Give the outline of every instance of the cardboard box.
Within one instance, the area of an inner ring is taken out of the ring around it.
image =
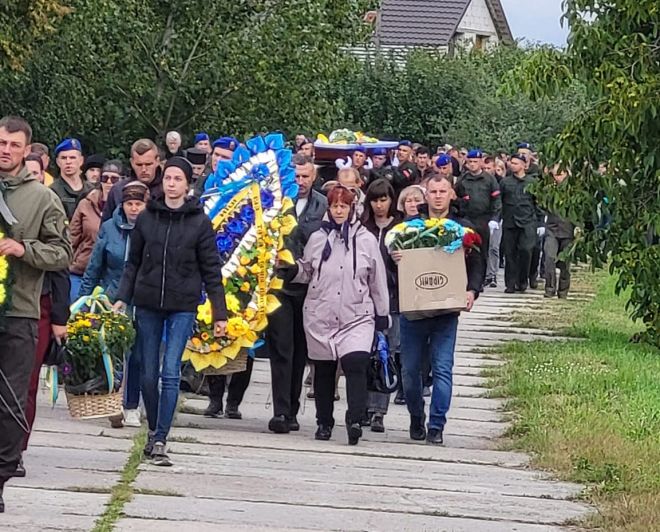
[[[464,250],[460,249],[454,253],[448,253],[439,248],[420,248],[402,251],[402,258],[398,266],[399,296],[399,309],[412,319],[430,316],[438,314],[430,311],[459,311],[466,308],[466,297],[467,277]]]

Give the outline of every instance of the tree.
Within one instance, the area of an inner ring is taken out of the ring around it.
[[[71,11],[63,2],[56,0],[4,0],[0,5],[0,68],[7,68],[17,71],[22,70],[34,47],[47,35],[55,31],[55,26],[63,16]]]
[[[51,143],[68,134],[79,135],[88,149],[123,152],[130,142],[140,136],[162,139],[168,129],[178,129],[187,134],[204,128],[213,134],[249,134],[262,129],[297,129],[304,125],[317,127],[336,111],[324,95],[343,67],[338,52],[340,46],[361,39],[367,31],[361,18],[370,3],[364,0],[314,1],[243,0],[231,2],[156,0],[74,0],[72,12],[66,16],[54,37],[41,45],[23,74],[1,83],[3,106],[29,117],[41,139]]]
[[[620,0],[616,2],[603,2],[596,0],[568,0],[564,2],[565,18],[571,28],[567,50],[544,49],[537,52],[518,68],[510,86],[512,90],[523,90],[534,99],[551,96],[576,79],[584,85],[590,105],[567,123],[562,132],[551,140],[544,149],[546,161],[560,163],[573,172],[566,192],[561,194],[553,187],[545,186],[540,191],[546,204],[584,225],[585,231],[575,250],[576,258],[591,260],[596,267],[609,261],[611,271],[618,273],[617,291],[630,289],[628,305],[632,318],[642,320],[646,327],[645,339],[660,346],[660,168],[660,122],[658,118],[660,103],[660,6],[656,0]]]

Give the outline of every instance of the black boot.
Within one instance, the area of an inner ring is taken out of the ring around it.
[[[13,477],[22,478],[26,476],[26,471],[24,466],[22,456],[19,461],[13,474]]]
[[[225,414],[226,418],[231,419],[235,419],[239,420],[242,419],[242,413],[238,410],[238,405],[230,404],[228,403],[227,405]]]
[[[371,432],[383,433],[385,431],[384,424],[384,418],[383,414],[374,414],[372,418],[371,425]]]
[[[217,418],[223,415],[223,406],[222,401],[223,400],[219,399],[211,398],[209,404],[204,413],[205,417]]]
[[[410,416],[410,426],[409,433],[411,439],[418,441],[424,440],[426,437],[426,430],[424,424],[425,418],[417,416]]]
[[[349,416],[347,411],[345,419],[349,446],[350,445],[358,445],[359,440],[362,436],[362,429],[360,421],[354,422]]]
[[[277,434],[285,434],[290,432],[290,427],[289,420],[283,415],[273,416],[269,422],[268,427],[269,430]]]
[[[332,433],[332,427],[325,425],[319,425],[315,434],[315,439],[325,441],[330,440]]]
[[[300,429],[300,425],[298,421],[296,416],[292,416],[294,417],[288,417],[287,420],[288,421],[289,431],[299,431]]]

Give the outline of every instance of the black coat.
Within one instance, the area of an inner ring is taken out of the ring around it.
[[[386,268],[387,278],[387,282],[390,300],[390,312],[395,313],[399,313],[398,280],[398,271],[396,263],[392,259],[388,249],[384,242],[386,233],[402,220],[398,216],[394,216],[390,224],[384,228],[378,227],[373,219],[365,220],[363,224],[378,240],[381,253]]]
[[[502,179],[500,186],[501,191],[503,228],[511,229],[516,227],[521,228],[529,226],[538,227],[543,225],[544,213],[537,205],[535,197],[529,192],[529,188],[537,179],[527,173],[524,178],[520,179],[513,176],[508,176]]]
[[[169,312],[195,312],[199,303],[203,287],[211,301],[214,321],[226,319],[226,308],[221,273],[221,263],[210,219],[204,214],[203,209],[196,198],[188,198],[181,208],[172,211],[162,200],[150,200],[147,209],[140,214],[131,235],[130,251],[120,284],[117,299],[126,302],[132,302],[138,307]]]
[[[288,237],[285,241],[285,247],[290,250],[296,260],[302,257],[309,237],[320,228],[324,217],[328,208],[327,198],[322,194],[312,189],[309,196],[307,204],[301,214],[297,218],[298,225]],[[286,281],[282,290],[285,294],[294,295],[306,294],[307,284],[292,283],[287,281],[295,276],[294,268],[282,268],[278,274],[281,277]],[[294,207],[292,214],[296,217],[296,211]]]

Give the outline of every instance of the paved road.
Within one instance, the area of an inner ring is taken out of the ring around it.
[[[483,369],[503,362],[479,352],[510,339],[550,338],[544,331],[516,328],[506,319],[512,310],[523,308],[533,312],[542,302],[541,292],[510,297],[494,290],[482,296],[473,312],[462,316],[456,357],[454,399],[446,430],[444,447],[430,447],[407,438],[408,417],[405,406],[390,405],[385,434],[366,433],[358,447],[348,447],[343,425],[344,391],[336,415],[339,423],[330,442],[315,442],[314,404],[307,399],[301,418],[302,431],[284,436],[267,433],[267,421],[271,417],[268,361],[256,360],[252,383],[242,407],[244,420],[207,419],[195,414],[179,414],[168,448],[175,465],[165,470],[143,463],[134,485],[136,493],[115,528],[124,531],[350,530],[355,531],[559,531],[563,522],[584,516],[591,509],[572,499],[581,492],[581,486],[552,480],[549,475],[529,469],[527,455],[499,450],[498,437],[508,428],[502,400],[487,397],[486,380],[479,375]],[[105,421],[76,422],[69,418],[62,400],[54,410],[42,403],[30,449],[25,458],[28,477],[8,484],[5,495],[8,511],[0,519],[0,530],[90,530],[103,511],[128,456],[135,429],[111,429]],[[205,401],[187,399],[187,408],[203,408]]]

